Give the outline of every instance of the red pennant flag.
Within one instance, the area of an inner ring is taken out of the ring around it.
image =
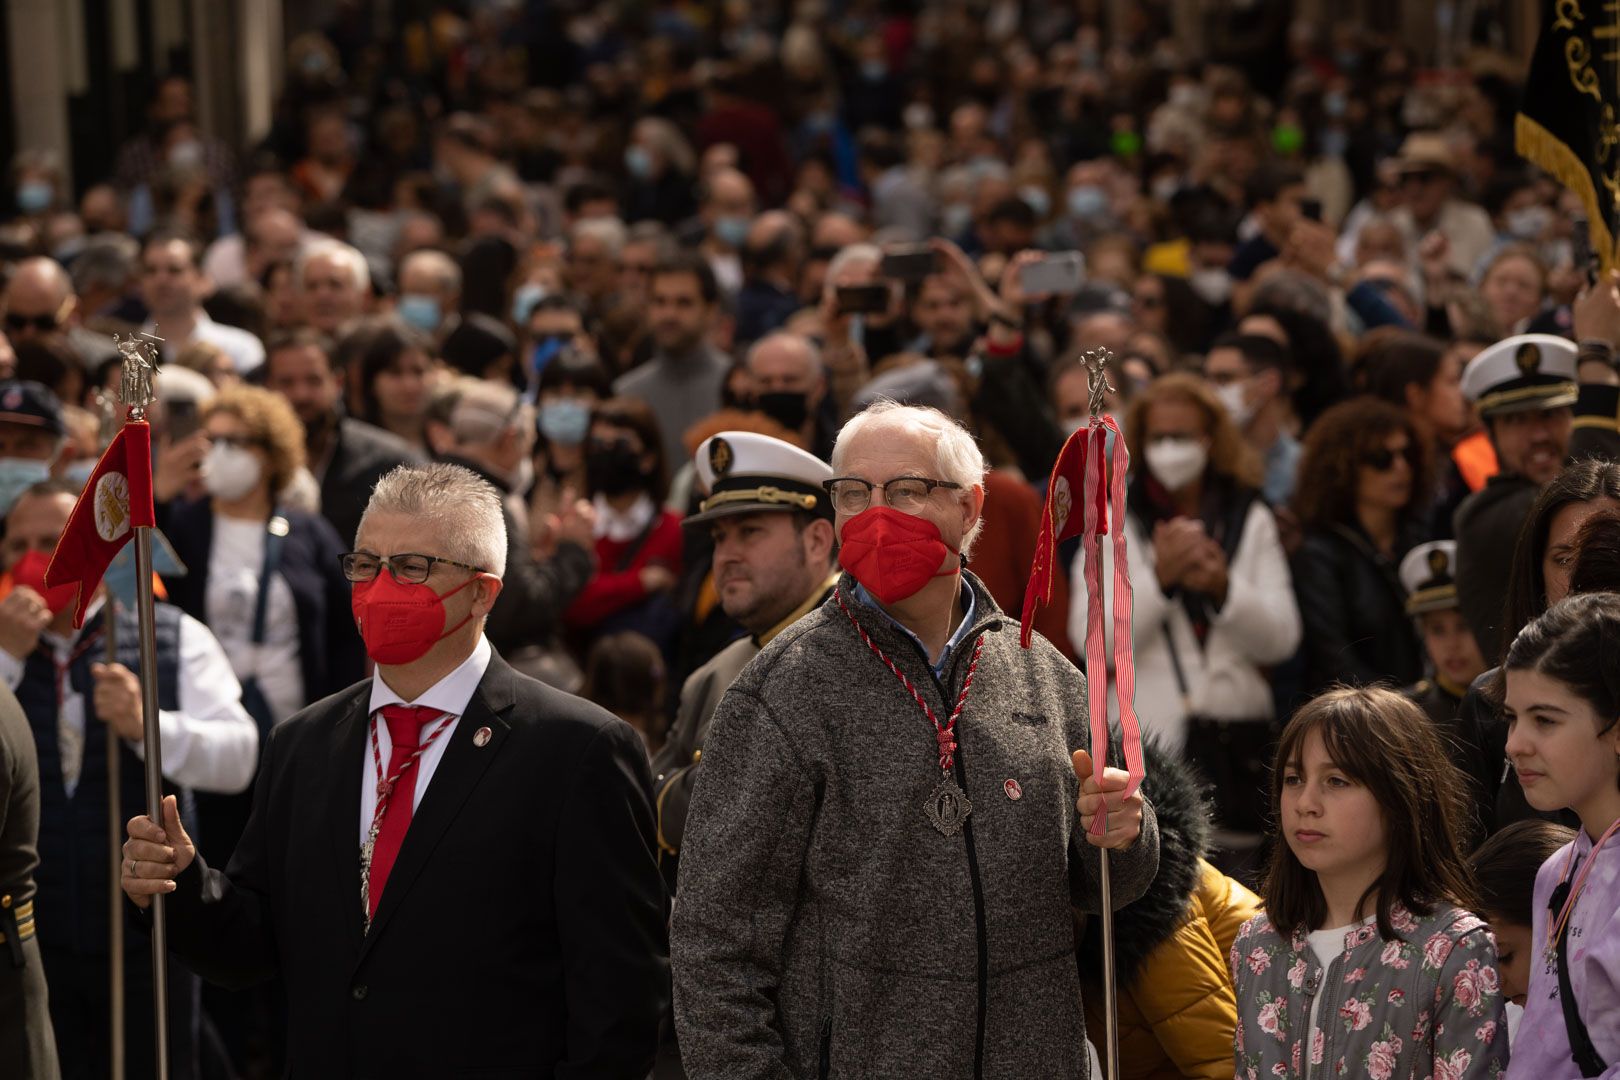
[[[111,560],[131,537],[135,528],[155,526],[155,511],[152,487],[150,430],[146,421],[130,421],[120,430],[100,460],[77,501],[44,577],[49,587],[77,584],[79,588],[74,623],[76,628],[83,626],[86,610]]]
[[[1089,428],[1082,426],[1064,444],[1050,475],[1031,572],[1030,586],[1026,589],[1022,620],[1021,644],[1026,648],[1030,646],[1036,610],[1051,601],[1057,545],[1082,531],[1084,517],[1080,501],[1085,490],[1085,471],[1088,454]]]

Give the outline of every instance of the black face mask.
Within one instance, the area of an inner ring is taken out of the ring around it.
[[[782,392],[757,393],[754,407],[763,414],[779,423],[791,431],[798,431],[805,423],[809,415],[808,396],[802,392]]]
[[[623,443],[608,445],[593,445],[586,455],[586,483],[589,490],[610,496],[621,495],[643,486],[645,478],[641,460],[643,455]]]

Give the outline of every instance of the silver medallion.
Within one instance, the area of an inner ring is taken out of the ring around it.
[[[925,815],[929,821],[942,835],[953,836],[961,831],[963,823],[972,811],[972,804],[965,792],[960,789],[949,774],[944,774],[924,803]]]

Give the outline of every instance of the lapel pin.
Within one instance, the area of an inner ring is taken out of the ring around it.
[[[1009,800],[1016,801],[1020,799],[1022,795],[1022,791],[1019,782],[1015,779],[1007,779],[1004,784],[1004,790],[1006,795]]]
[[[475,746],[481,748],[486,746],[491,740],[492,736],[492,732],[490,728],[486,726],[478,729],[474,734],[473,741]]]

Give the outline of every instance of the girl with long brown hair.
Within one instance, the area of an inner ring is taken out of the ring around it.
[[[1240,1013],[1234,1056],[1237,1076],[1265,1075],[1466,1078],[1498,1076],[1509,1058],[1496,948],[1485,924],[1467,909],[1474,890],[1461,847],[1466,811],[1464,778],[1417,706],[1392,690],[1338,687],[1298,710],[1279,740],[1270,794],[1275,827],[1264,890],[1265,912],[1244,925],[1230,955]]]

